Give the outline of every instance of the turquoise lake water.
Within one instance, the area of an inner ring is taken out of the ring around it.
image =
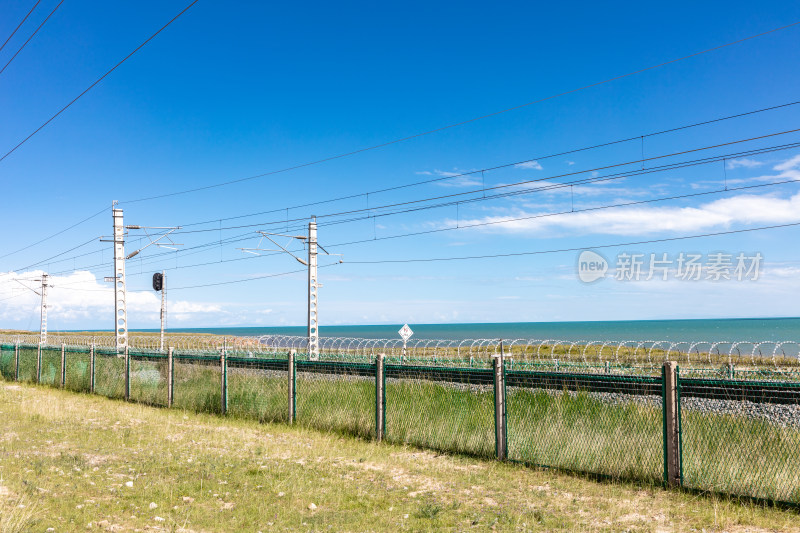
[[[508,340],[521,339],[553,339],[565,341],[630,341],[663,340],[676,342],[725,341],[800,341],[800,318],[776,318],[760,319],[751,318],[747,319],[703,319],[681,320],[559,322],[513,323],[433,324],[409,324],[414,332],[414,338],[437,339],[459,339],[496,338]],[[326,337],[399,338],[398,331],[403,324],[382,325],[324,326],[320,328],[320,335]],[[306,327],[245,327],[221,328],[191,328],[169,331],[172,335],[180,331],[188,333],[209,333],[236,336],[253,336],[278,334],[305,336]]]

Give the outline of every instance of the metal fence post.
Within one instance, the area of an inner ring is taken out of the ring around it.
[[[96,364],[95,345],[91,343],[90,350],[90,393],[95,394],[95,368]]]
[[[662,389],[663,415],[664,463],[664,481],[667,486],[673,487],[681,485],[681,477],[680,473],[681,467],[679,428],[680,424],[679,415],[677,373],[677,363],[672,361],[664,362],[662,373],[663,385]]]
[[[41,376],[42,356],[42,347],[41,342],[38,346],[37,351],[36,375],[36,384],[40,383]]]
[[[386,405],[385,382],[385,354],[379,353],[376,357],[375,363],[376,367],[376,438],[377,442],[381,442],[385,434],[385,409]]]
[[[495,354],[493,358],[494,376],[495,419],[496,447],[496,455],[497,459],[502,461],[507,458],[506,406],[504,359],[503,346],[501,341],[500,354]]]
[[[224,340],[220,357],[221,367],[221,412],[224,416],[227,412],[228,403],[227,398],[227,391],[228,387],[227,382],[227,358],[225,342]]]
[[[65,369],[66,363],[66,347],[65,343],[62,343],[61,348],[61,377],[60,375],[61,381],[60,385],[62,389],[65,387],[66,373]]]
[[[126,344],[124,352],[124,397],[125,401],[130,401],[130,359],[128,346]]]
[[[171,408],[173,404],[174,390],[174,369],[173,348],[169,346],[167,356],[167,407]]]
[[[15,381],[19,381],[19,363],[20,351],[19,342],[17,342],[15,346]]]
[[[288,381],[288,423],[293,425],[296,415],[296,399],[295,395],[296,373],[295,359],[297,350],[291,349],[288,355],[287,367]]]

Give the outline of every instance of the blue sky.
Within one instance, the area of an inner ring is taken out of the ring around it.
[[[345,262],[321,269],[320,322],[326,324],[588,320],[720,317],[797,316],[798,263],[796,227],[687,240],[612,247],[608,245],[800,222],[800,188],[791,183],[724,192],[718,190],[800,179],[800,147],[733,157],[729,160],[541,191],[525,191],[514,183],[548,178],[556,184],[642,168],[640,163],[596,171],[592,169],[800,128],[800,105],[563,156],[544,156],[800,100],[800,25],[687,60],[436,133],[337,160],[204,191],[139,202],[132,200],[253,176],[405,137],[554,95],[799,21],[800,5],[790,2],[695,2],[538,5],[533,3],[310,3],[285,5],[245,2],[233,5],[203,0],[0,164],[3,187],[0,228],[0,328],[38,328],[38,299],[12,280],[52,272],[50,330],[111,327],[113,298],[101,278],[111,275],[111,249],[96,239],[111,232],[111,200],[120,200],[126,223],[212,231],[180,234],[187,251],[166,253],[152,247],[127,263],[130,328],[157,328],[159,300],[149,286],[152,271],[168,270],[171,326],[302,325],[305,320],[305,276],[296,274],[210,287],[182,288],[289,272],[300,266],[289,256],[249,257],[236,248],[257,246],[256,228],[286,230],[284,208],[518,162],[528,163],[403,189],[287,211],[294,234],[311,214],[320,216],[319,240]],[[66,0],[0,76],[0,156],[7,152],[187,5],[178,1],[94,3]],[[619,253],[763,254],[763,267],[756,281],[616,281],[612,264]],[[338,223],[329,214],[382,206],[498,186],[526,194]],[[608,279],[585,285],[576,276],[577,251],[465,261],[363,264],[367,261],[488,255],[581,248],[598,250],[612,263]],[[763,149],[800,141],[797,132],[644,163],[646,167]],[[58,2],[44,0],[0,54],[0,69]],[[4,41],[35,2],[9,0],[0,7],[0,37]],[[591,211],[585,209],[698,193],[708,195]],[[55,238],[14,253],[105,208],[105,212]],[[382,237],[490,222],[500,223],[392,239]],[[128,251],[146,243],[132,231]],[[578,213],[507,221],[565,211]]]

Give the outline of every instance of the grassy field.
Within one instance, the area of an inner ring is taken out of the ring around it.
[[[372,443],[306,428],[219,417],[179,410],[166,410],[41,387],[0,382],[0,530],[4,532],[33,531],[137,530],[188,531],[438,531],[442,530],[557,531],[800,531],[798,512],[620,482],[600,483],[574,476],[456,455],[442,455],[412,447]]]
[[[513,388],[508,390],[508,458],[522,462],[649,483],[659,485],[663,472],[662,415],[659,407],[629,401],[613,406],[584,393],[570,394]],[[706,414],[687,410],[683,414],[684,480],[691,487],[800,503],[800,431],[762,421],[726,415]],[[491,458],[495,453],[494,398],[492,387],[476,386],[467,389],[421,380],[386,380],[386,441],[448,452]],[[335,376],[298,372],[296,383],[296,423],[301,426],[371,439],[375,431],[375,378],[348,376]],[[267,422],[288,421],[288,386],[285,372],[256,372],[248,369],[228,368],[228,416]],[[212,358],[190,364],[185,360],[175,363],[174,407],[188,411],[218,414],[222,412],[221,373],[218,363]],[[166,405],[165,361],[131,361],[131,399],[144,404]],[[123,361],[113,355],[96,356],[96,390],[99,395],[118,398],[124,397]],[[88,356],[70,352],[67,356],[66,388],[76,391],[89,391]],[[60,379],[60,359],[43,353],[42,380],[51,384]],[[34,380],[36,350],[23,350],[20,356],[20,380]],[[8,378],[8,364],[0,365]]]

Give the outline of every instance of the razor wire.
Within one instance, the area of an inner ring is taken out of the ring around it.
[[[720,370],[734,366],[743,370],[766,370],[779,373],[800,372],[800,340],[727,340],[675,341],[663,339],[625,340],[525,339],[474,338],[462,339],[433,339],[419,338],[405,344],[399,339],[344,337],[320,337],[319,360],[359,362],[371,362],[382,352],[390,363],[480,367],[489,367],[494,355],[503,351],[513,368],[537,367],[557,369],[582,366],[608,372],[637,369],[644,372],[655,372],[665,360],[678,361],[684,369]],[[298,354],[308,354],[308,340],[306,336],[287,335],[231,336],[205,335],[167,335],[164,346],[177,350],[201,353],[225,351],[237,357],[259,357],[270,354],[284,354],[294,349]],[[93,345],[98,348],[111,349],[115,347],[114,336],[109,334],[52,334],[48,336],[48,346],[84,347]],[[162,353],[160,335],[130,333],[129,348],[141,352]],[[10,345],[39,345],[39,336],[35,334],[0,335],[0,342]]]

